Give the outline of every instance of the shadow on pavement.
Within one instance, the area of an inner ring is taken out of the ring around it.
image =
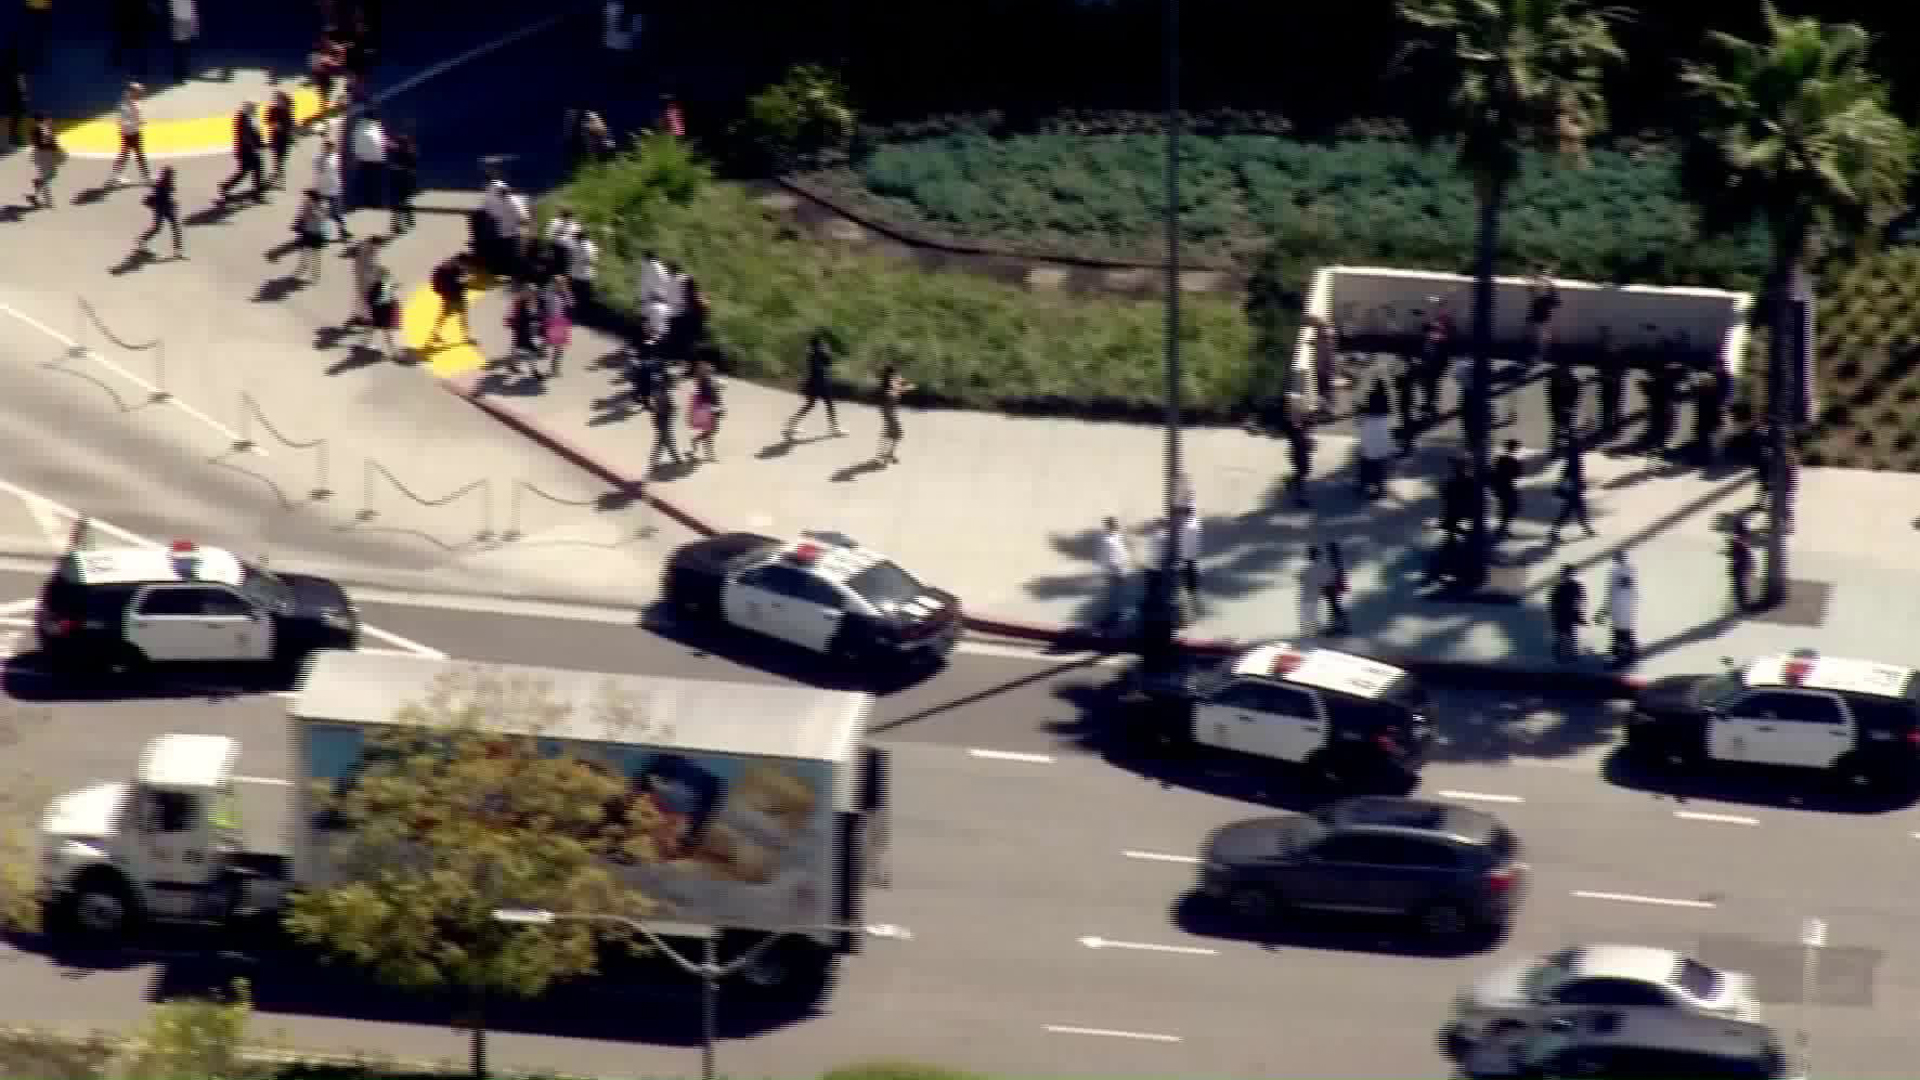
[[[856,690],[883,696],[904,691],[937,676],[946,665],[908,665],[881,672],[851,672],[826,656],[770,639],[765,639],[718,625],[691,624],[675,618],[664,604],[656,603],[641,614],[640,626],[661,639],[681,645],[698,656],[709,655],[742,668],[825,689]]]
[[[175,700],[193,698],[221,699],[284,690],[292,683],[288,673],[268,668],[249,672],[245,668],[183,671],[160,667],[110,675],[97,672],[63,674],[51,669],[37,653],[25,653],[9,658],[0,677],[7,698],[23,702],[96,702],[134,700]]]
[[[1908,809],[1920,802],[1920,784],[1878,789],[1848,786],[1831,773],[1719,763],[1678,767],[1649,762],[1621,747],[1608,757],[1601,774],[1610,784],[1666,798],[1682,806],[1694,800],[1814,812],[1864,815],[1883,814]]]
[[[1219,904],[1193,891],[1177,899],[1171,909],[1171,922],[1180,929],[1196,936],[1253,944],[1267,950],[1302,949],[1337,952],[1358,952],[1441,959],[1453,959],[1492,951],[1504,940],[1505,932],[1480,932],[1449,939],[1432,938],[1393,918],[1297,911],[1284,912],[1273,924],[1252,927],[1240,921]]]

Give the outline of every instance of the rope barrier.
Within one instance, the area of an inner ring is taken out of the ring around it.
[[[423,497],[413,491],[378,461],[368,459],[363,470],[363,494],[362,507],[356,516],[360,522],[372,521],[380,515],[373,502],[376,480],[382,477],[393,487],[414,503],[427,508],[437,508],[447,506],[476,491],[482,492],[482,527],[473,538],[483,542],[493,539],[497,535],[493,527],[492,482],[487,478],[479,479],[437,499]]]
[[[522,528],[524,503],[524,494],[530,493],[557,505],[569,508],[598,508],[605,504],[606,495],[582,500],[575,500],[553,495],[527,481],[517,481],[510,495],[510,499],[507,530],[499,537],[504,541],[514,541],[526,536]]]
[[[167,349],[163,338],[140,344],[126,342],[112,332],[84,296],[77,296],[77,310],[74,343],[68,351],[69,358],[83,359],[97,355],[85,344],[90,327],[108,342],[125,351],[136,352],[154,351],[155,384],[146,387],[154,404],[172,400],[173,394],[167,389],[168,377]],[[139,377],[121,369],[121,374],[137,383],[142,381]]]
[[[316,450],[316,468],[315,483],[308,496],[315,501],[322,501],[332,497],[334,493],[330,486],[330,440],[324,437],[303,441],[291,439],[281,432],[250,393],[241,391],[240,434],[233,447],[234,452],[252,451],[258,447],[251,435],[253,424],[257,423],[280,444],[294,451]]]

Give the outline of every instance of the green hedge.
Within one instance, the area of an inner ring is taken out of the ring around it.
[[[1078,120],[1051,125],[1034,134],[1006,134],[984,119],[973,124],[947,122],[937,134],[865,146],[851,167],[808,176],[892,220],[949,239],[1090,257],[1163,258],[1164,138],[1150,130],[1103,130]],[[1236,134],[1215,128],[1185,139],[1182,157],[1182,230],[1195,258],[1240,261],[1273,245],[1344,261],[1461,270],[1471,262],[1476,218],[1474,194],[1450,149],[1383,137],[1314,144],[1267,133]],[[1501,259],[1509,271],[1551,261],[1564,276],[1606,281],[1748,287],[1765,271],[1765,237],[1757,231],[1729,239],[1700,237],[1696,213],[1680,191],[1674,156],[1654,146],[1596,150],[1584,169],[1532,154],[1502,222]]]
[[[600,289],[610,305],[632,318],[639,256],[648,247],[686,266],[711,299],[713,333],[732,373],[758,381],[792,384],[801,372],[806,340],[819,328],[829,328],[845,346],[838,371],[854,388],[871,387],[882,366],[895,362],[921,389],[922,403],[1033,412],[1126,415],[1146,413],[1160,400],[1163,314],[1159,303],[1042,294],[963,273],[930,273],[889,256],[845,252],[798,232],[782,215],[761,207],[739,188],[714,182],[704,165],[667,137],[653,137],[610,163],[591,167],[552,196],[612,240],[603,255]],[[1220,417],[1266,391],[1277,365],[1252,362],[1257,338],[1239,302],[1197,295],[1186,300],[1183,328],[1187,394],[1199,415]]]

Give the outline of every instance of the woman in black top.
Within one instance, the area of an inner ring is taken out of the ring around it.
[[[295,135],[295,119],[292,98],[284,91],[277,91],[265,111],[266,139],[272,160],[271,187],[284,189],[285,164]]]
[[[916,388],[914,384],[905,380],[900,374],[896,365],[889,364],[883,370],[880,381],[880,408],[883,425],[875,463],[882,466],[900,463],[895,450],[904,435],[898,417],[899,397]]]
[[[175,258],[184,258],[181,226],[178,215],[176,176],[174,166],[163,167],[143,201],[153,214],[150,226],[137,241],[136,252],[142,255],[149,255],[148,244],[158,236],[163,226],[170,229]]]
[[[395,236],[407,231],[415,226],[413,202],[418,190],[419,153],[416,139],[411,132],[404,132],[395,138],[387,153],[391,200],[390,230]]]

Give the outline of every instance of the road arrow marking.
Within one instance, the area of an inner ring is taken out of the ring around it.
[[[1106,948],[1185,955],[1218,955],[1217,950],[1211,948],[1169,945],[1111,940],[1092,935],[1087,935],[1077,939],[1083,946],[1096,950]]]

